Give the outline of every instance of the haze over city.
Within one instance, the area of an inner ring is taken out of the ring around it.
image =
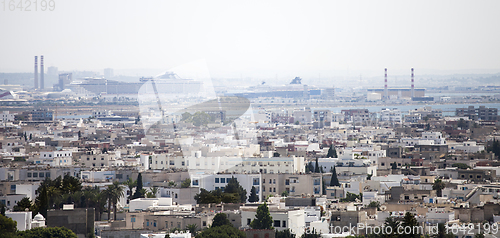
[[[31,72],[33,55],[46,55],[46,66],[55,66],[62,70],[100,70],[113,67],[117,73],[142,76],[142,69],[158,73],[179,65],[200,59],[205,59],[213,77],[262,77],[267,78],[300,76],[317,78],[380,75],[382,68],[389,68],[392,75],[407,74],[410,67],[418,69],[420,74],[485,73],[498,73],[500,68],[500,34],[499,29],[500,15],[496,12],[500,7],[499,1],[348,1],[344,2],[332,1],[252,1],[235,3],[231,1],[192,1],[188,2],[160,1],[135,2],[127,1],[57,1],[53,11],[1,11],[0,18],[1,45],[0,72]]]

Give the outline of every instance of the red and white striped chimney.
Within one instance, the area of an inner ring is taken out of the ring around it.
[[[35,56],[34,72],[34,88],[37,89],[38,87],[38,60],[37,58],[39,57]]]
[[[413,100],[414,96],[414,70],[415,69],[411,68],[411,97]]]
[[[40,74],[40,89],[44,89],[44,67],[43,54],[41,57],[40,55],[41,61],[40,67],[41,65]]]
[[[387,68],[385,68],[385,78],[384,93],[384,98],[386,101],[389,97],[388,96],[387,79]]]

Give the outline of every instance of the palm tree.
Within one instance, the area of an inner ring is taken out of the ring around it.
[[[441,179],[436,179],[433,184],[432,187],[433,190],[436,190],[437,196],[440,197],[442,196],[442,189],[446,188],[445,187],[444,181],[443,183]]]
[[[108,186],[108,189],[110,189],[109,193],[110,197],[110,201],[112,202],[113,206],[114,221],[115,219],[116,221],[117,211],[117,204],[120,198],[124,196],[124,189],[118,181],[116,181],[112,183],[114,184]]]
[[[151,187],[150,190],[151,191],[146,194],[147,196],[145,197],[150,198],[156,198],[156,194],[158,193],[158,188],[156,187]]]
[[[122,184],[126,185],[129,189],[130,193],[128,197],[128,201],[130,201],[132,198],[133,194],[133,190],[137,185],[137,181],[135,181],[130,178],[129,177],[127,181]]]
[[[198,228],[196,224],[190,224],[186,226],[185,230],[190,232],[192,236],[196,235],[196,230],[197,232]]]

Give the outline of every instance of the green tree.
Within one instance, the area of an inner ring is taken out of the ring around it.
[[[435,234],[431,237],[434,238],[452,238],[456,237],[450,232],[449,234],[446,229],[444,223],[438,223],[438,229],[437,234]]]
[[[397,170],[397,163],[395,162],[391,164],[391,169],[395,170],[396,168]]]
[[[406,234],[405,232],[405,237],[414,238],[419,238],[420,236],[419,231],[415,229],[412,228],[418,226],[418,222],[414,215],[412,213],[408,212],[407,211],[403,219],[402,225],[406,230],[406,227],[411,227],[412,229],[412,230],[411,234]]]
[[[289,196],[289,192],[286,190],[282,192],[281,195],[282,197],[286,197]]]
[[[220,189],[217,189],[212,191],[208,191],[202,188],[200,189],[200,193],[197,193],[194,198],[197,202],[199,204],[219,203],[221,202],[222,198],[222,193]]]
[[[211,227],[195,236],[197,237],[195,238],[245,238],[246,236],[244,232],[230,225],[223,225],[225,226],[221,226]]]
[[[391,227],[392,233],[388,234],[386,234],[382,237],[387,238],[397,238],[400,236],[397,232],[398,227],[402,226],[401,225],[401,222],[397,220],[393,217],[387,217],[385,221],[384,226],[389,227]]]
[[[325,180],[323,178],[322,181],[322,195],[326,195],[326,193],[327,185],[325,184],[327,184]]]
[[[32,210],[32,203],[29,197],[25,197],[19,201],[16,206],[13,207],[13,211],[25,211],[26,209],[31,210]]]
[[[274,152],[273,155],[273,157],[280,157],[280,154],[278,152]]]
[[[378,209],[376,210],[380,209],[380,202],[374,201],[373,201],[367,206],[370,207],[374,207]]]
[[[308,173],[314,172],[314,164],[313,166],[312,162],[309,162],[306,167],[305,169],[307,174]]]
[[[157,194],[159,190],[158,187],[150,187],[150,189],[149,187],[150,191],[146,193],[146,197],[149,198],[156,198],[156,194]]]
[[[329,149],[327,154],[327,158],[336,158],[338,157],[337,154],[335,147],[332,145],[334,144],[332,144]]]
[[[334,165],[331,169],[332,177],[331,175],[330,186],[340,186],[340,185],[337,175],[336,170]]]
[[[346,197],[341,199],[340,198],[340,202],[355,202],[356,200],[357,199],[362,200],[362,196],[361,192],[360,195],[357,195],[353,193],[347,192]]]
[[[129,201],[132,199],[133,195],[133,190],[137,185],[137,181],[135,181],[130,178],[128,178],[123,184],[127,186],[129,190],[128,202]]]
[[[280,231],[276,230],[275,237],[276,238],[294,238],[296,237],[295,234],[291,233],[290,229],[285,229],[287,230]]]
[[[436,190],[436,193],[438,197],[441,197],[442,195],[442,189],[446,188],[445,187],[444,181],[443,183],[441,179],[436,179],[433,184],[432,187],[433,190]]]
[[[319,165],[318,160],[318,158],[316,158],[314,170],[315,173],[320,173]]]
[[[258,202],[259,200],[258,196],[256,192],[256,189],[253,185],[250,192],[250,195],[248,199],[249,202]]]
[[[182,116],[181,121],[186,121],[191,119],[192,115],[188,112],[184,112],[181,116]]]
[[[456,167],[460,169],[467,169],[471,167],[464,163],[456,163],[451,165],[453,166],[451,167]]]
[[[141,173],[139,173],[136,182],[136,190],[133,196],[133,199],[139,198],[143,198],[145,195],[145,193],[143,193],[143,186],[142,177]]]
[[[314,227],[312,230],[313,231],[308,231],[303,234],[302,234],[301,238],[321,238],[321,235],[315,231]]]
[[[0,215],[0,234],[2,234],[2,237],[16,237],[17,226],[17,222],[10,218],[3,215]]]
[[[117,180],[112,184],[107,186],[107,188],[105,191],[105,193],[108,199],[108,217],[109,221],[111,219],[110,214],[111,208],[113,208],[114,221],[115,219],[116,221],[117,211],[117,204],[120,198],[124,196],[124,189]]]
[[[5,215],[6,209],[6,208],[5,204],[1,203],[0,204],[0,215]]]
[[[245,203],[247,199],[247,192],[239,183],[236,178],[232,177],[226,186],[224,190],[224,193],[234,193],[238,194],[241,203]]]
[[[65,227],[37,227],[39,228],[34,228],[29,230],[18,232],[18,237],[23,238],[37,238],[41,237],[62,238],[77,238],[76,234],[72,231],[69,229]]]
[[[255,219],[251,221],[250,226],[251,228],[256,229],[274,229],[272,225],[273,225],[273,221],[269,211],[269,209],[265,201],[263,204],[259,205],[256,212]]]
[[[231,225],[231,224],[228,218],[226,213],[220,212],[222,213],[218,213],[214,216],[211,227],[215,227],[227,225]]]
[[[191,180],[188,178],[184,180],[184,182],[183,180],[181,184],[181,188],[189,188],[191,185]]]
[[[195,224],[190,224],[186,226],[185,230],[190,232],[193,235],[191,236],[195,236],[198,229],[197,225]]]

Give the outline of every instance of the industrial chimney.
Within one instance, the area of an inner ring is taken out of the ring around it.
[[[38,87],[38,71],[37,56],[35,56],[34,72],[34,88],[37,89]]]
[[[412,101],[415,96],[414,95],[414,70],[415,69],[411,68],[411,95]]]
[[[385,78],[384,93],[384,99],[387,100],[389,99],[388,95],[387,80],[387,68],[385,68]]]
[[[40,74],[41,74],[40,77],[40,89],[44,89],[44,69],[43,54],[41,57],[40,55],[41,61],[40,67],[41,65]]]

